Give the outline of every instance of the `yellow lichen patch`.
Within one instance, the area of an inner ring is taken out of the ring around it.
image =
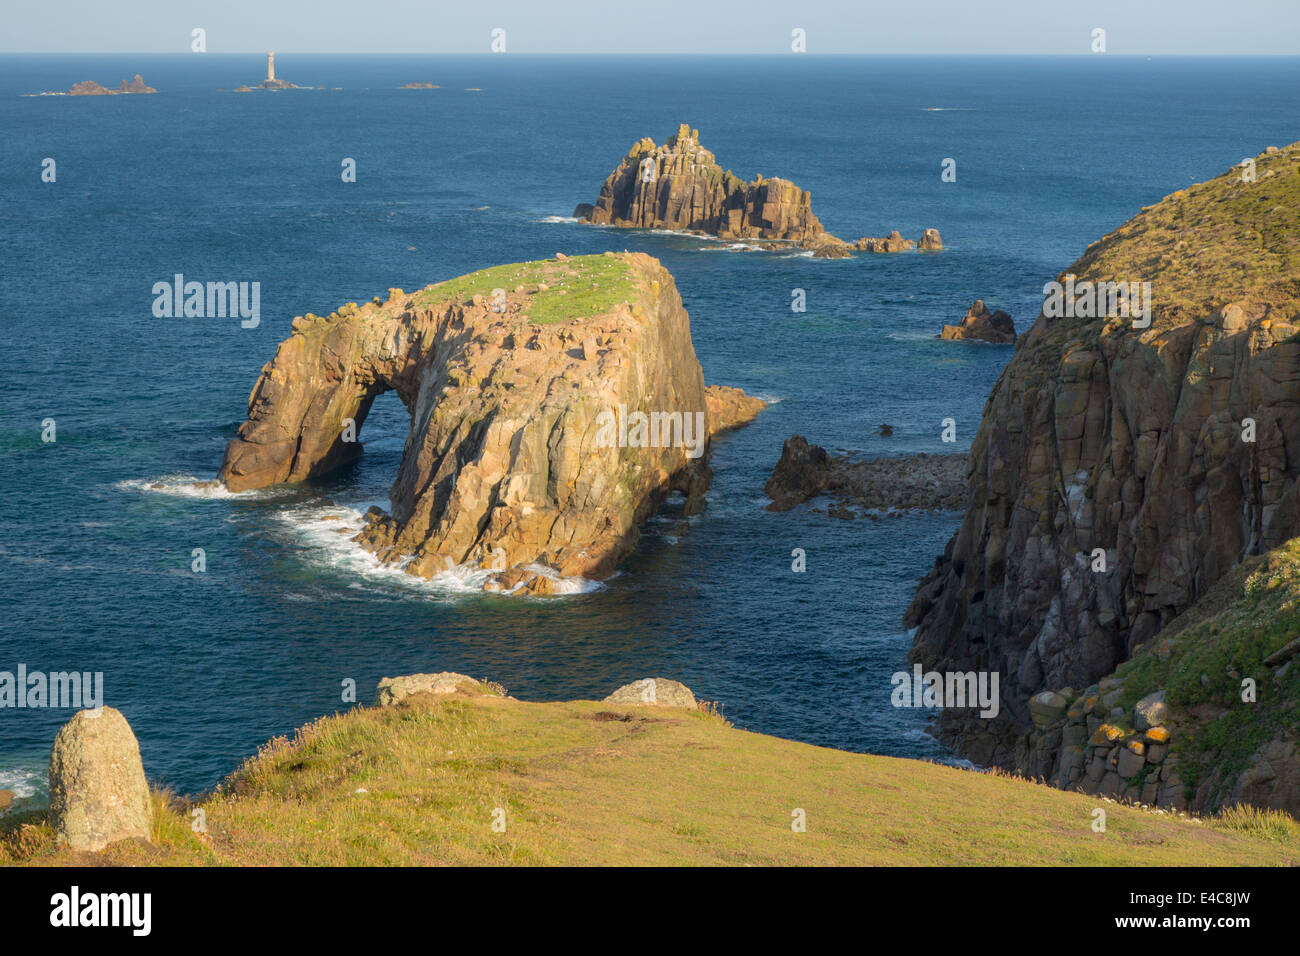
[[[1091,745],[1102,745],[1113,742],[1125,736],[1124,730],[1116,725],[1107,723],[1101,725],[1093,735],[1090,741]]]

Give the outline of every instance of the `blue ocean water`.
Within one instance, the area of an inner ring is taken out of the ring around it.
[[[1300,135],[1300,59],[752,57],[277,56],[280,77],[324,90],[223,93],[265,75],[260,56],[0,56],[0,321],[5,353],[0,383],[0,669],[103,671],[107,703],[123,711],[137,731],[149,776],[186,792],[210,787],[268,738],[341,708],[341,682],[354,679],[365,703],[382,675],[449,669],[494,678],[525,700],[596,697],[643,675],[679,678],[745,728],[851,750],[943,759],[921,712],[890,707],[890,674],[905,667],[909,639],[899,621],[914,587],[959,521],[955,513],[841,521],[803,509],[771,515],[761,489],[789,434],[868,455],[965,450],[1010,348],[939,343],[932,336],[979,297],[1010,312],[1021,328],[1037,314],[1042,284],[1145,204]],[[717,442],[709,509],[679,538],[657,519],[618,576],[594,592],[546,601],[484,596],[380,572],[336,530],[385,499],[405,441],[406,414],[395,395],[381,397],[365,427],[363,460],[327,481],[235,497],[197,493],[191,480],[211,477],[246,410],[247,394],[295,315],[415,287],[502,262],[627,248],[657,255],[676,275],[707,382],[739,386],[775,401],[756,423]],[[591,228],[567,220],[640,136],[662,141],[684,121],[738,175],[782,175],[809,189],[824,226],[842,238],[939,228],[945,252],[818,260],[678,236]],[[152,285],[177,273],[193,279],[261,282],[261,324],[248,330],[232,319],[155,319]],[[0,709],[0,786],[39,794],[50,742],[68,711]],[[152,96],[26,97],[90,78],[110,86],[139,72],[161,92]],[[957,420],[958,446],[939,443],[941,419]],[[806,290],[807,313],[791,313],[792,289]],[[807,551],[807,573],[791,572],[792,549]],[[356,159],[357,182],[340,181],[343,158]],[[941,182],[943,159],[957,160],[957,182]],[[57,182],[40,181],[44,158],[57,161]],[[206,551],[207,572],[191,572],[192,549]],[[56,420],[57,442],[40,440],[46,418]]]

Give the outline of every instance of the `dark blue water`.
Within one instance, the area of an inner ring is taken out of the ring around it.
[[[340,682],[355,679],[364,703],[381,675],[445,669],[494,678],[525,699],[593,698],[642,675],[679,678],[745,728],[853,750],[941,758],[919,712],[891,708],[889,674],[905,666],[908,638],[899,622],[914,585],[957,524],[956,514],[839,521],[803,509],[770,515],[761,489],[789,434],[868,454],[955,450],[939,441],[941,419],[955,417],[963,451],[1010,349],[938,343],[932,336],[981,296],[1024,324],[1036,314],[1043,283],[1145,204],[1300,134],[1300,60],[1091,58],[539,58],[279,56],[281,77],[326,91],[219,93],[265,74],[260,56],[0,57],[0,321],[5,351],[0,387],[0,669],[103,671],[108,699],[137,729],[149,775],[187,792],[211,786],[266,739],[343,705]],[[659,257],[677,276],[706,378],[778,400],[754,425],[716,443],[710,508],[679,539],[657,520],[619,576],[595,592],[542,602],[487,596],[381,574],[334,529],[386,495],[405,440],[406,414],[393,394],[375,403],[362,462],[328,481],[235,498],[198,495],[189,482],[213,476],[256,378],[296,315],[447,278],[496,263],[609,249],[637,249]],[[810,190],[825,227],[844,238],[940,228],[945,252],[832,260],[749,252],[690,238],[597,229],[563,221],[642,135],[661,141],[682,121],[700,129],[703,144],[741,176],[784,175]],[[260,281],[262,323],[250,330],[229,319],[154,319],[152,285],[179,272],[198,280]],[[65,711],[0,710],[0,785],[31,792]],[[161,92],[151,97],[22,97],[91,78],[110,86],[138,71]],[[808,572],[791,573],[791,549],[806,549]],[[793,288],[807,290],[807,314],[790,312]],[[57,183],[39,181],[44,157],[57,160]],[[340,182],[343,158],[357,160],[357,183]],[[958,182],[940,182],[944,158],[957,159]],[[207,573],[191,573],[192,549],[206,550]],[[57,443],[41,443],[43,419],[56,419]],[[411,80],[440,83],[439,91],[400,91]],[[896,438],[875,437],[879,422],[896,425]]]

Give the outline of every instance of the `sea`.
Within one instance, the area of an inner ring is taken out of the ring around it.
[[[492,679],[523,700],[597,699],[642,676],[680,679],[742,729],[848,750],[935,760],[952,759],[925,731],[933,712],[891,705],[892,675],[906,669],[910,637],[900,621],[916,585],[960,522],[956,512],[830,518],[822,501],[772,514],[762,489],[790,435],[863,457],[966,451],[1011,348],[937,340],[980,297],[1027,328],[1049,282],[1093,242],[1163,196],[1300,137],[1300,58],[701,56],[401,56],[277,54],[277,75],[308,89],[233,93],[265,77],[263,55],[0,55],[0,671],[102,673],[103,699],[131,721],[151,780],[185,794],[211,789],[268,740],[318,717],[369,702],[381,677],[444,669]],[[375,401],[358,463],[324,479],[238,495],[203,487],[246,414],[249,391],[296,316],[417,287],[499,263],[613,250],[655,255],[675,274],[707,383],[738,386],[771,402],[756,422],[715,442],[709,507],[683,532],[671,501],[612,579],[549,600],[486,595],[458,576],[427,582],[381,567],[348,539],[369,505],[386,505],[410,420],[394,392]],[[639,138],[662,142],[684,122],[738,176],[782,176],[807,189],[824,227],[844,239],[940,229],[945,250],[825,260],[688,235],[591,227],[571,219]],[[0,707],[0,788],[41,801],[50,745],[71,709]],[[188,280],[260,283],[260,320],[154,317],[154,285],[180,273]],[[157,94],[102,97],[31,96],[91,79],[111,87],[139,72]]]

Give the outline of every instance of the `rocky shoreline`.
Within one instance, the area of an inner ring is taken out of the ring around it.
[[[833,456],[819,446],[809,444],[802,436],[794,435],[784,443],[781,456],[764,490],[772,501],[767,511],[786,511],[823,493],[834,498],[836,502],[827,512],[830,516],[851,519],[859,515],[877,519],[880,511],[956,511],[966,506],[966,456],[958,454],[889,457],[861,460],[853,455]]]

